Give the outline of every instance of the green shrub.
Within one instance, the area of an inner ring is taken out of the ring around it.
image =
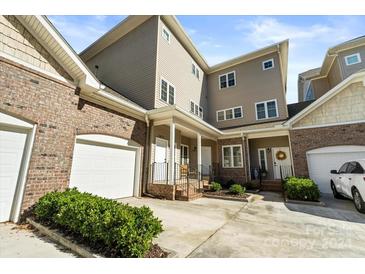
[[[221,184],[217,182],[213,182],[210,189],[215,192],[220,191],[222,188]]]
[[[284,183],[284,190],[286,191],[288,199],[301,200],[314,201],[318,201],[320,197],[320,192],[318,187],[313,180],[307,178],[289,177],[288,177]]]
[[[239,195],[245,193],[245,191],[246,189],[239,184],[233,184],[231,187],[230,185],[229,192],[233,194],[237,194]]]
[[[120,203],[109,199],[103,198],[87,193],[81,193],[76,188],[60,192],[51,192],[42,197],[35,206],[34,212],[36,219],[44,223],[55,225],[66,231],[82,237],[85,241],[93,247],[101,248],[114,256],[131,257],[143,257],[151,247],[153,238],[162,232],[162,228],[161,221],[155,217],[149,208],[144,206],[139,208]]]

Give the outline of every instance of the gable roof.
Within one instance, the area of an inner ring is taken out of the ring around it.
[[[304,101],[296,103],[290,104],[287,105],[288,115],[288,119],[292,118],[293,117],[305,108],[315,101],[316,100],[311,100],[307,101]]]
[[[318,99],[314,101],[314,102],[310,104],[287,121],[283,124],[291,127],[291,126],[298,121],[303,118],[322,105],[328,101],[342,91],[351,84],[357,82],[363,82],[364,87],[365,85],[365,70],[361,70],[351,75],[326,93]]]
[[[361,36],[344,42],[334,46],[328,49],[325,56],[321,67],[309,70],[299,74],[299,77],[301,77],[304,79],[308,79],[315,78],[323,76],[327,76],[338,53],[349,49],[365,45],[365,36]]]
[[[172,15],[160,15],[161,19],[189,53],[197,64],[201,67],[204,72],[208,74],[220,70],[242,63],[273,52],[279,52],[282,67],[283,79],[286,83],[288,60],[288,40],[283,41],[255,51],[240,56],[212,66],[209,66],[207,62],[197,48],[176,17]],[[89,60],[94,56],[112,44],[125,35],[139,26],[152,17],[153,16],[147,16],[133,15],[126,18],[80,53],[81,58],[85,61]]]
[[[19,21],[32,35],[65,70],[73,79],[75,85],[81,89],[81,94],[94,99],[101,103],[112,105],[118,103],[118,109],[122,110],[139,118],[143,120],[146,110],[124,98],[117,97],[113,94],[111,94],[110,89],[106,91],[104,90],[105,86],[101,84],[99,80],[95,76],[88,68],[77,54],[47,18],[46,16],[32,15],[18,15],[16,17]]]

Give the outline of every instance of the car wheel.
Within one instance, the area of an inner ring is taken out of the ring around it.
[[[337,191],[334,183],[332,181],[331,183],[331,187],[333,194],[334,198],[339,199],[343,197],[337,192]]]
[[[355,188],[354,188],[352,192],[353,196],[353,200],[355,207],[359,212],[364,213],[365,213],[365,204],[363,200],[359,191]]]

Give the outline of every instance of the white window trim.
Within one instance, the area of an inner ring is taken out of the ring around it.
[[[243,156],[242,145],[238,144],[236,145],[226,145],[222,146],[222,167],[225,168],[242,168],[243,166]],[[228,167],[224,166],[224,148],[227,148],[225,147],[229,147],[231,151],[231,161],[232,165],[234,164],[233,153],[233,147],[240,147],[241,157],[241,165],[239,166],[234,166]]]
[[[349,66],[357,64],[362,62],[361,59],[360,53],[354,53],[356,54],[352,54],[344,57],[345,58],[345,62],[347,66]],[[350,64],[348,62],[348,58],[355,57],[353,56],[357,56],[358,60],[358,62]]]
[[[189,164],[190,160],[190,155],[188,154],[190,154],[189,150],[189,146],[184,144],[179,145],[182,147],[186,147],[187,149],[187,164]],[[180,147],[180,162],[181,162],[183,154],[182,155],[182,151]]]
[[[273,69],[275,67],[274,60],[273,58],[266,60],[262,62],[262,68],[264,71],[267,70]],[[272,67],[268,68],[265,68],[264,64],[267,62],[271,62],[270,61],[272,62]]]
[[[273,119],[279,117],[279,112],[278,108],[277,99],[272,99],[270,100],[258,102],[255,103],[255,108],[256,120],[260,121],[262,120]],[[276,111],[276,116],[274,117],[268,117],[268,113],[267,104],[269,102],[273,102],[271,101],[275,101]],[[265,109],[265,118],[258,118],[257,107],[258,104],[261,104],[264,103]]]
[[[200,106],[200,105],[196,103],[192,100],[190,100],[189,109],[190,113],[191,113],[200,118],[203,119],[204,115],[204,108]],[[202,116],[200,117],[199,113],[197,116],[195,113],[195,106],[198,106],[198,112],[200,112],[199,110],[201,107],[202,111]],[[191,103],[195,104],[194,105],[194,112],[191,112]]]
[[[226,72],[228,73],[221,74],[218,76],[218,80],[219,90],[231,88],[235,87],[237,84],[236,71],[234,70],[235,71]],[[228,86],[228,74],[230,74],[233,73],[234,75],[235,84],[232,86]],[[226,78],[227,87],[223,88],[221,88],[221,84],[220,79],[221,76],[225,76]]]
[[[171,42],[171,33],[167,27],[163,25],[162,28],[161,36],[162,36],[164,40],[168,42],[169,45]],[[164,36],[164,31],[165,31],[169,34],[169,38],[167,40]]]
[[[193,66],[194,64],[195,70],[195,74],[193,74],[192,70],[191,73],[191,74],[195,76],[194,77],[199,80],[200,80],[200,69],[197,64],[193,61],[191,62]]]
[[[261,163],[261,159],[262,161],[260,151],[264,151],[264,159],[263,159],[265,163],[266,171],[268,168],[267,162],[267,158],[266,149],[264,148],[259,148],[258,151],[259,167],[262,168]]]
[[[244,118],[243,111],[243,107],[241,106],[236,106],[234,107],[233,107],[225,109],[221,109],[216,111],[216,121],[219,122],[233,120],[240,119]],[[235,118],[234,115],[234,109],[236,108],[240,108],[241,110],[241,112],[242,116],[238,118]],[[232,116],[233,114],[232,118],[228,119],[226,117],[226,110],[232,110]],[[220,112],[223,111],[224,115],[224,119],[222,120],[218,120],[218,112]]]
[[[160,101],[161,101],[168,105],[172,105],[170,104],[169,103],[169,86],[172,86],[174,89],[174,101],[173,105],[177,104],[176,103],[176,89],[174,85],[169,82],[169,81],[162,77],[160,77],[160,93],[159,91],[160,95],[159,97]],[[167,101],[165,101],[163,100],[161,94],[162,96],[162,80],[166,82],[167,84]]]

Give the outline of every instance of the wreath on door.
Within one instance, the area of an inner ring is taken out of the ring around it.
[[[276,154],[276,158],[279,160],[285,160],[287,157],[286,153],[283,151],[278,151]]]

